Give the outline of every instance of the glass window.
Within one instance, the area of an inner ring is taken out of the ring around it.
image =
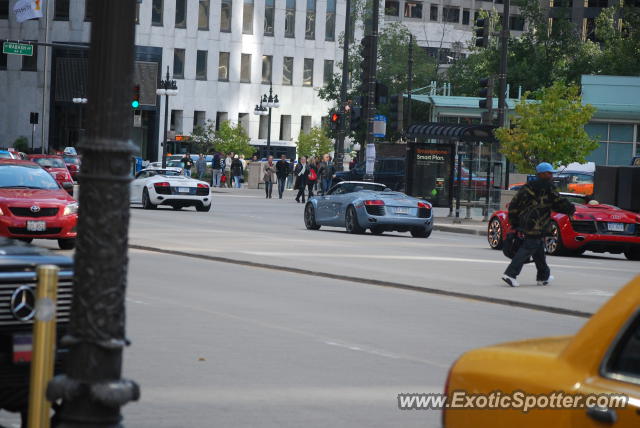
[[[588,0],[588,7],[599,8],[604,8],[608,7],[608,0]]]
[[[324,60],[323,85],[326,86],[330,83],[333,77],[334,60]]]
[[[608,150],[607,165],[629,165],[631,158],[633,155],[633,144],[629,143],[608,143]]]
[[[174,51],[173,77],[177,79],[183,79],[184,77],[185,52],[185,50],[175,48]]]
[[[390,16],[394,16],[398,17],[399,15],[399,11],[400,5],[399,1],[395,0],[386,0],[385,3],[385,15]]]
[[[244,0],[243,11],[243,34],[253,34],[253,18],[254,4],[254,0]]]
[[[637,317],[630,325],[616,344],[610,358],[606,363],[606,372],[611,375],[640,379],[640,317]]]
[[[176,0],[175,23],[175,28],[186,28],[186,11],[187,9],[186,0]]]
[[[152,3],[152,25],[155,26],[162,26],[163,24],[163,0],[153,0]]]
[[[305,58],[304,60],[303,77],[303,86],[307,86],[309,87],[313,86],[313,72],[314,60],[311,58]]]
[[[85,21],[89,22],[93,21],[94,17],[95,0],[85,0]]]
[[[315,0],[307,0],[306,24],[305,25],[305,39],[310,40],[315,40],[315,31],[316,9],[316,4]]]
[[[218,79],[220,81],[229,81],[229,64],[230,52],[219,52]]]
[[[282,84],[285,85],[292,85],[294,58],[292,57],[284,57],[283,64],[283,80]]]
[[[460,10],[459,8],[449,7],[443,7],[443,21],[446,22],[453,23],[457,23],[459,22],[460,14]]]
[[[610,141],[631,142],[633,141],[634,125],[628,124],[610,124],[609,132],[610,130],[609,139]]]
[[[263,55],[262,58],[262,83],[265,84],[270,84],[272,80],[272,56],[268,55]]]
[[[422,2],[410,1],[405,1],[404,17],[411,18],[422,18]]]
[[[285,37],[290,38],[295,38],[295,6],[296,8],[295,0],[286,0],[285,21]]]
[[[251,54],[246,54],[242,53],[241,56],[241,68],[240,81],[244,83],[251,83]]]
[[[221,0],[221,11],[220,32],[231,32],[232,7],[232,0]]]
[[[289,115],[281,115],[280,118],[280,128],[279,139],[282,141],[290,141],[291,139],[291,116]]]
[[[9,0],[0,0],[0,19],[8,19],[9,17]]]
[[[208,55],[206,50],[197,50],[196,71],[196,80],[207,80],[207,59]]]
[[[194,111],[194,116],[193,127],[195,128],[204,126],[206,121],[206,112],[204,111]]]
[[[588,135],[593,139],[604,140],[608,140],[608,125],[606,124],[588,123],[584,128]]]
[[[523,31],[524,29],[525,22],[524,17],[520,16],[511,16],[509,17],[510,21],[510,30],[519,31]]]
[[[65,21],[69,21],[69,0],[55,0],[54,16],[54,20]]]
[[[198,30],[202,30],[205,31],[209,30],[209,24],[210,4],[210,0],[199,0],[198,17]]]
[[[37,71],[37,65],[38,59],[37,61],[38,46],[34,46],[33,51],[33,55],[31,56],[22,56],[22,71]]]
[[[586,157],[587,161],[593,162],[597,165],[605,165],[606,161],[607,143],[600,143],[599,147],[594,150],[591,154]]]
[[[327,3],[326,17],[325,28],[325,41],[335,41],[335,34],[336,12],[336,0],[328,0]]]
[[[464,9],[466,10],[463,10],[462,24],[465,25],[469,25],[470,23],[470,12],[468,9]]]
[[[275,5],[275,0],[265,0],[265,9],[264,32],[264,36],[274,36],[274,27]]]
[[[430,8],[430,20],[433,21],[438,21],[438,5],[431,5]]]

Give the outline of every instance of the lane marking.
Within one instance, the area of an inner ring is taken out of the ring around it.
[[[610,297],[614,296],[614,293],[609,292],[601,290],[593,289],[591,290],[580,290],[571,292],[567,292],[567,294],[571,295],[592,296]]]

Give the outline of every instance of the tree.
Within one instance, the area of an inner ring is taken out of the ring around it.
[[[318,158],[325,154],[330,153],[333,149],[333,142],[326,134],[324,129],[319,127],[315,127],[311,129],[309,133],[300,133],[297,144],[297,151],[298,155],[308,157],[312,156]]]
[[[191,140],[195,143],[194,147],[198,153],[207,153],[213,150],[216,139],[215,122],[209,118],[204,125],[199,125],[194,128],[191,136]]]
[[[219,130],[215,132],[215,136],[214,145],[216,150],[225,153],[234,152],[234,153],[248,157],[252,156],[257,151],[250,143],[250,139],[243,127],[239,124],[235,125],[228,121],[224,121],[219,125]]]
[[[616,75],[640,75],[640,8],[628,6],[615,6],[602,10],[596,21],[596,37],[602,41],[602,51],[597,63],[599,74]],[[617,21],[620,16],[622,21]]]
[[[590,105],[582,105],[578,87],[565,85],[557,82],[550,87],[542,90],[539,102],[526,102],[527,94],[516,106],[516,115],[512,121],[513,127],[496,129],[496,135],[501,144],[501,152],[523,173],[532,172],[536,164],[549,161],[555,167],[575,162],[584,163],[586,156],[598,147],[598,142],[590,139],[583,127],[591,118],[596,109]]]

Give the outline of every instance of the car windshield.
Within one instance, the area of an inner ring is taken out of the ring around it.
[[[380,184],[372,183],[343,183],[336,186],[329,194],[343,194],[355,192],[364,190],[379,191],[385,191],[385,186]]]
[[[8,152],[0,152],[0,158],[3,158],[12,159],[12,155]]]
[[[61,158],[34,158],[32,160],[40,165],[40,166],[45,167],[61,168],[65,168],[66,166],[64,162]]]
[[[21,165],[0,165],[0,188],[19,188],[42,189],[59,189],[59,186],[49,173],[37,166]]]
[[[569,201],[575,204],[579,204],[586,205],[588,202],[588,198],[578,195],[571,195],[563,194],[562,196],[566,197]]]
[[[167,166],[172,167],[182,167],[182,162],[179,160],[170,160],[168,161],[167,162]]]
[[[63,158],[65,163],[70,164],[79,165],[80,163],[80,161],[78,157],[74,156],[66,156]]]
[[[180,171],[172,170],[159,170],[159,175],[161,175],[171,177],[180,176],[182,175]]]

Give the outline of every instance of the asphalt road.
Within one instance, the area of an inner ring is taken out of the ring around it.
[[[592,256],[550,259],[557,282],[545,288],[530,285],[535,278],[531,267],[522,275],[524,285],[516,290],[503,286],[497,278],[507,264],[501,253],[489,250],[481,237],[435,232],[430,239],[414,239],[405,234],[351,236],[337,229],[306,231],[302,219],[302,207],[291,200],[265,200],[249,193],[215,194],[213,212],[134,209],[132,213],[128,313],[128,333],[133,343],[125,355],[125,375],[142,384],[142,400],[125,407],[125,426],[162,428],[223,426],[228,427],[439,427],[438,411],[399,411],[396,397],[399,392],[441,392],[449,366],[466,350],[495,343],[538,336],[573,334],[585,322],[584,318],[500,304],[375,285],[377,280],[499,298],[560,308],[592,312],[639,270],[640,264],[614,256]],[[15,417],[0,413],[0,425],[16,427]],[[237,262],[269,264],[262,268]],[[341,279],[355,276],[360,282]],[[177,250],[187,255],[166,254]],[[42,240],[37,245],[54,246]]]

